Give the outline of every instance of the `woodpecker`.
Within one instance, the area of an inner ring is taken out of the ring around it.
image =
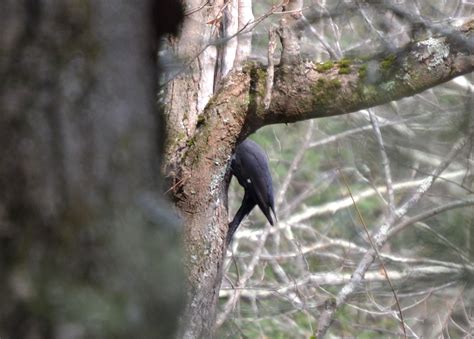
[[[269,223],[273,226],[274,222],[271,211],[276,221],[276,216],[274,206],[274,198],[271,174],[270,175],[267,156],[261,147],[256,143],[251,140],[247,139],[237,146],[234,154],[231,160],[231,171],[245,191],[243,200],[239,209],[230,224],[227,236],[227,246],[230,242],[233,235],[244,217],[248,215],[257,204],[266,217]]]

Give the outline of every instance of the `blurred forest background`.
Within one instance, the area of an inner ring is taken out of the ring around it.
[[[252,136],[268,153],[275,187],[278,225],[271,229],[260,211],[255,210],[236,233],[225,263],[225,274],[220,293],[220,310],[218,316],[219,337],[278,338],[309,338],[314,332],[320,312],[347,282],[364,253],[371,247],[365,228],[374,236],[385,217],[392,213],[391,206],[400,206],[412,196],[422,181],[445,161],[450,150],[462,135],[474,132],[473,77],[469,74],[409,98],[355,113],[286,125],[266,126]],[[473,146],[472,141],[457,157],[449,160],[449,164],[417,206],[403,217],[408,224],[392,235],[380,254],[399,300],[409,337],[471,337],[474,333],[474,269]],[[390,3],[402,8],[406,16],[397,15],[375,1],[362,5],[349,1],[305,1],[304,14],[308,20],[303,32],[302,49],[308,58],[323,63],[335,58],[359,58],[378,53],[395,51],[411,40],[437,34],[428,28],[463,22],[474,16],[473,2],[424,0],[420,1],[394,1]],[[338,312],[329,332],[334,336],[381,337],[402,335],[400,318],[392,290],[377,259],[353,298]],[[265,63],[269,28],[279,20],[279,13],[273,13],[253,30],[253,57]],[[229,191],[229,216],[235,215],[243,195],[242,189],[234,178]],[[276,1],[254,1],[255,18],[268,14]],[[419,29],[410,19],[410,14],[427,24],[428,30]],[[421,219],[415,217],[429,211],[434,212]]]

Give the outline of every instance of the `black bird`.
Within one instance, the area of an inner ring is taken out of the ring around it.
[[[227,237],[227,244],[229,244],[233,235],[244,217],[249,214],[257,204],[273,227],[274,221],[270,212],[271,211],[276,219],[272,181],[271,175],[269,170],[267,156],[261,147],[251,140],[247,139],[237,146],[231,161],[231,171],[245,191],[243,200],[241,206],[232,221],[230,222]]]

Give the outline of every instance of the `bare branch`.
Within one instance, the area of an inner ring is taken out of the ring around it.
[[[380,263],[385,277],[389,285],[395,299],[397,308],[399,312],[400,320],[405,339],[407,336],[405,323],[398,296],[393,286],[392,281],[379,252],[378,248],[374,243],[369,231],[366,223],[359,208],[354,199],[347,180],[342,173],[342,178],[355,208],[360,221],[363,226],[367,236],[369,242],[371,247],[374,251]],[[390,210],[390,216],[388,217],[393,217],[394,213],[394,204],[392,200],[392,204],[389,206]],[[380,133],[380,131],[377,127],[379,126],[374,123],[375,119],[371,117],[371,120],[374,125],[374,129]],[[387,185],[387,189],[389,192],[391,185],[391,180],[389,185]],[[380,142],[379,145],[382,151],[383,143],[384,142]],[[386,155],[384,149],[383,149],[382,153]],[[387,178],[391,178],[390,174]]]
[[[253,253],[253,257],[251,261],[243,275],[242,275],[234,289],[234,293],[224,306],[222,311],[217,318],[215,325],[215,329],[219,328],[223,323],[226,319],[235,306],[240,297],[242,291],[241,288],[245,286],[247,281],[253,274],[255,268],[259,261],[259,258],[262,252],[267,238],[269,234],[270,224],[267,224],[265,231],[260,238],[258,245]]]
[[[261,299],[279,295],[284,296],[290,292],[294,292],[297,288],[314,285],[321,286],[327,285],[332,286],[347,284],[351,279],[351,273],[329,272],[320,272],[311,274],[306,277],[297,280],[287,285],[271,287],[260,287],[244,288],[238,289],[239,296],[243,298],[257,298]],[[393,282],[402,282],[408,279],[414,283],[418,280],[424,280],[428,279],[432,281],[441,281],[447,278],[451,279],[456,276],[460,276],[464,273],[463,268],[450,268],[442,266],[427,266],[411,267],[405,271],[389,270],[387,271]],[[370,271],[365,274],[364,282],[386,282],[386,276],[379,271]],[[219,295],[220,298],[228,298],[232,299],[236,292],[234,289],[227,289],[223,287]],[[315,307],[320,305],[313,305],[307,304],[308,307]],[[356,291],[360,291],[359,287]]]
[[[349,196],[340,200],[331,202],[318,206],[312,207],[308,207],[301,212],[292,216],[287,220],[282,220],[279,222],[286,222],[289,224],[296,224],[304,221],[310,218],[327,214],[332,214],[344,208],[352,206],[352,201]],[[398,191],[404,189],[416,187],[422,184],[424,180],[416,180],[393,184],[394,191]],[[357,202],[362,199],[373,196],[377,193],[370,189],[354,194],[354,200]],[[454,178],[461,177],[465,174],[464,170],[446,173],[443,177],[450,179]],[[383,193],[386,192],[386,187],[377,187],[378,191]]]
[[[288,189],[294,174],[299,167],[305,153],[309,146],[311,140],[313,129],[314,121],[310,119],[306,132],[306,134],[298,151],[291,164],[287,174],[283,182],[279,191],[276,203],[277,209],[281,206],[286,193]]]
[[[433,23],[425,19],[419,14],[410,12],[400,6],[399,6],[392,1],[383,1],[381,8],[387,9],[391,11],[398,16],[406,20],[412,24],[412,25],[422,27],[433,31],[447,37],[458,44],[463,46],[472,52],[474,48],[474,39],[467,37],[463,35],[456,29],[451,26],[437,23]],[[379,6],[373,6],[378,10]]]
[[[388,204],[390,215],[395,212],[395,206],[394,191],[392,182],[392,178],[389,160],[385,148],[377,117],[373,114],[371,109],[367,109],[369,114],[371,123],[373,127],[373,130],[377,140],[382,160],[382,166],[384,170],[385,176],[386,185],[388,196]]]
[[[463,136],[455,143],[445,160],[433,172],[429,177],[425,178],[411,198],[406,201],[403,205],[396,210],[393,217],[388,218],[386,222],[380,226],[377,233],[374,237],[377,247],[381,248],[385,243],[388,238],[389,231],[398,219],[405,215],[409,209],[415,206],[432,185],[436,179],[453,160],[467,143],[471,138]],[[343,305],[354,292],[364,278],[368,269],[373,262],[376,256],[375,250],[371,248],[360,261],[350,280],[340,291],[337,296],[335,306],[324,310],[321,315],[318,327],[318,336],[323,337],[329,327],[332,317],[337,308]]]

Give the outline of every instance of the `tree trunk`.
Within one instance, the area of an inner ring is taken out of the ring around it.
[[[188,298],[187,308],[182,324],[182,336],[187,338],[210,337],[212,333],[221,278],[224,253],[224,241],[227,229],[227,165],[229,158],[243,122],[241,118],[243,110],[225,102],[227,97],[221,97],[223,108],[203,115],[203,110],[218,87],[221,93],[238,91],[234,83],[221,82],[238,53],[235,41],[228,44],[222,38],[236,33],[238,7],[235,1],[222,13],[223,1],[211,1],[204,11],[192,11],[200,6],[201,2],[196,0],[187,2],[190,14],[181,31],[180,39],[171,44],[170,49],[183,61],[183,71],[167,85],[166,108],[166,115],[169,134],[168,138],[165,167],[168,174],[173,180],[169,185],[185,223],[185,245],[188,282]],[[192,155],[182,153],[191,146],[194,148]],[[220,20],[226,20],[229,25],[222,28]],[[241,50],[239,56],[244,57],[246,52]],[[205,132],[201,129],[203,125],[207,126]],[[243,41],[248,44],[248,37]]]
[[[241,75],[237,77],[231,75],[221,91],[222,96],[217,96],[213,99],[219,107],[207,112],[203,118],[206,128],[202,129],[198,127],[195,134],[192,154],[186,157],[181,167],[179,187],[175,193],[177,200],[177,205],[185,219],[185,248],[187,255],[187,269],[189,288],[188,308],[186,314],[183,336],[187,338],[208,337],[212,336],[212,327],[214,323],[219,287],[221,282],[222,266],[225,253],[225,241],[228,225],[227,207],[228,163],[239,132],[243,124],[242,113],[242,88],[247,88],[250,77]]]
[[[172,0],[156,4],[152,1],[88,1],[61,3],[45,1],[8,1],[3,4],[0,19],[4,23],[0,40],[2,52],[0,59],[0,132],[0,286],[4,298],[0,307],[0,338],[134,337],[169,337],[175,331],[177,315],[182,306],[180,262],[176,220],[157,193],[160,187],[159,154],[163,141],[159,117],[155,109],[156,85],[156,48],[158,35],[173,31],[181,15],[178,7]],[[159,11],[152,8],[159,4]]]

